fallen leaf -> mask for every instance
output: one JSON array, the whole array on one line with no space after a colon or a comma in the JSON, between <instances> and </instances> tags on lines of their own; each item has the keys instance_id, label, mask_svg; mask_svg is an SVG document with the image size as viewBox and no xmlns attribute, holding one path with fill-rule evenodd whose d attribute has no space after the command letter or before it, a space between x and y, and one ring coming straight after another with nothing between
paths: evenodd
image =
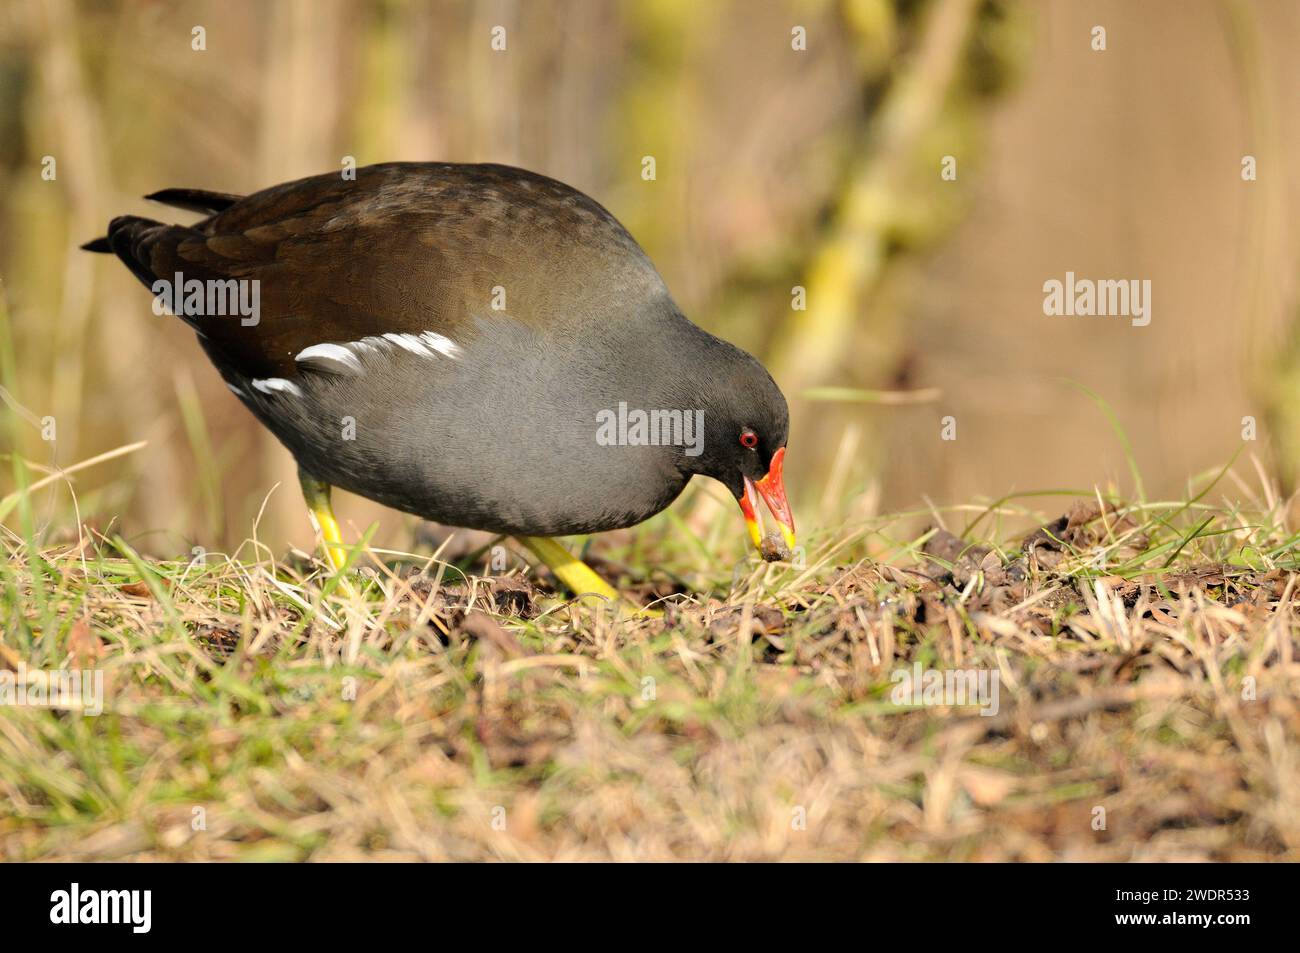
<instances>
[{"instance_id":1,"label":"fallen leaf","mask_svg":"<svg viewBox=\"0 0 1300 953\"><path fill-rule=\"evenodd\" d=\"M101 639L93 631L88 623L83 619L75 622L69 632L67 644L68 650L80 668L91 668L104 653L104 645Z\"/></svg>"}]
</instances>

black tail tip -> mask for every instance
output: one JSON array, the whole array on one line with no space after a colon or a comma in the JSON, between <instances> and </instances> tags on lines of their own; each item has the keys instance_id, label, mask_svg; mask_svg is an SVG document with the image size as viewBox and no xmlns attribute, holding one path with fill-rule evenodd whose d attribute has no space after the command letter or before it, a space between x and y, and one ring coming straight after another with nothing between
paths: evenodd
<instances>
[{"instance_id":1,"label":"black tail tip","mask_svg":"<svg viewBox=\"0 0 1300 953\"><path fill-rule=\"evenodd\" d=\"M98 253L111 253L112 250L107 237L101 237L83 244L79 247L83 250Z\"/></svg>"}]
</instances>

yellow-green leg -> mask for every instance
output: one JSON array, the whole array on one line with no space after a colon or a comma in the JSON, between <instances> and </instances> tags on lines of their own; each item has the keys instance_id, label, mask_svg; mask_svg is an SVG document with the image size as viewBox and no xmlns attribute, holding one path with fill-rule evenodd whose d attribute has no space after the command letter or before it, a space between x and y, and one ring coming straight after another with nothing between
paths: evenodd
<instances>
[{"instance_id":1,"label":"yellow-green leg","mask_svg":"<svg viewBox=\"0 0 1300 953\"><path fill-rule=\"evenodd\" d=\"M520 536L519 540L576 596L596 595L612 602L620 601L619 594L589 567L553 539L546 537ZM331 567L337 571L345 565L347 560L347 548L342 540L339 524L332 510L330 485L299 469L299 479L313 524L319 535ZM647 614L658 615L655 610L641 610Z\"/></svg>"},{"instance_id":2,"label":"yellow-green leg","mask_svg":"<svg viewBox=\"0 0 1300 953\"><path fill-rule=\"evenodd\" d=\"M347 559L347 548L342 540L339 524L333 512L331 502L331 488L329 484L313 477L300 468L299 473L300 483L313 525L319 535L331 567L336 571L342 569Z\"/></svg>"},{"instance_id":3,"label":"yellow-green leg","mask_svg":"<svg viewBox=\"0 0 1300 953\"><path fill-rule=\"evenodd\" d=\"M619 594L589 567L552 538L531 536L519 536L519 541L531 551L575 595L579 597L590 594L598 595L613 602L619 600Z\"/></svg>"}]
</instances>

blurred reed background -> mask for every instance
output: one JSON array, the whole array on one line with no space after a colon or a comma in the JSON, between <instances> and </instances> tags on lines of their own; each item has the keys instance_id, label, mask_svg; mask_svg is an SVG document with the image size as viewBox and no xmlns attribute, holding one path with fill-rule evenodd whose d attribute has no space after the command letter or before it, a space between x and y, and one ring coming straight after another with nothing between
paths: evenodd
<instances>
[{"instance_id":1,"label":"blurred reed background","mask_svg":"<svg viewBox=\"0 0 1300 953\"><path fill-rule=\"evenodd\" d=\"M1071 379L1107 399L1128 435L1150 494L1181 494L1190 475L1224 464L1242 445L1242 417L1258 416L1260 438L1246 449L1289 480L1300 458L1300 340L1295 335L1297 85L1300 5L1280 0L1125 2L978 0L615 0L421 3L408 0L161 3L4 0L0 5L0 270L17 370L8 395L26 414L16 450L35 464L64 466L139 439L148 447L77 478L81 515L160 555L242 541L276 482L257 534L273 546L311 543L288 456L230 395L180 322L152 315L150 297L116 261L75 250L119 213L192 218L142 202L141 194L172 185L244 192L341 166L397 159L505 162L548 174L586 191L611 209L646 248L685 311L700 324L761 354L793 402L792 484L803 526L933 501L942 504L1044 487L1132 486L1122 448L1103 412ZM1070 271L1086 277L1151 279L1154 320L1143 329L1116 318L1044 317L1042 282ZM808 400L835 387L910 392L899 404ZM387 513L379 540L409 547L414 520ZM363 528L382 513L361 500L344 500L340 514ZM51 492L50 531L66 533L67 491ZM1257 156L1258 181L1241 180L1241 157ZM1107 51L1091 50L1092 26L1107 28ZM957 440L940 440L942 417L956 417ZM791 309L791 287L806 288L807 311ZM53 417L58 439L43 442L39 421ZM939 176L947 155L957 158L956 182ZM793 27L806 28L807 50L792 50ZM506 51L490 47L496 25L506 27ZM656 180L640 177L645 155L656 158ZM206 50L192 50L193 27L204 27ZM44 156L57 160L55 180L42 178Z\"/></svg>"}]
</instances>

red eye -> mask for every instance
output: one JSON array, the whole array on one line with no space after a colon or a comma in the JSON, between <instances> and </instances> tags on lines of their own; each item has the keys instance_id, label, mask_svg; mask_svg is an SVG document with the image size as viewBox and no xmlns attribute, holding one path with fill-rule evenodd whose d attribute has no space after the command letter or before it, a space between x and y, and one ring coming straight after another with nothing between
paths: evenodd
<instances>
[{"instance_id":1,"label":"red eye","mask_svg":"<svg viewBox=\"0 0 1300 953\"><path fill-rule=\"evenodd\" d=\"M757 434L746 427L740 434L740 443L745 447L751 449L755 449L758 445L759 440Z\"/></svg>"}]
</instances>

